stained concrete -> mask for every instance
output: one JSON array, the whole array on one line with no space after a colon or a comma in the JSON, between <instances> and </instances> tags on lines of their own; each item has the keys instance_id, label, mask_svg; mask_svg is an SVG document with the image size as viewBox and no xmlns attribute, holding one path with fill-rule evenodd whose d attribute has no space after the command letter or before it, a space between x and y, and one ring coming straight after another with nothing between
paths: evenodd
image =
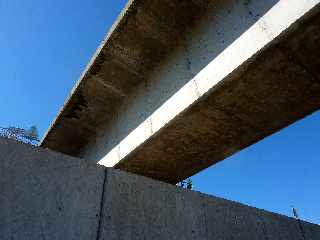
<instances>
[{"instance_id":1,"label":"stained concrete","mask_svg":"<svg viewBox=\"0 0 320 240\"><path fill-rule=\"evenodd\" d=\"M97 230L99 225L100 206L105 172L104 168L95 166L90 166L84 161L51 151L33 147L29 145L18 143L12 140L0 138L0 240L18 240L27 239L34 240L39 239L43 240L56 239L96 239Z\"/></svg>"},{"instance_id":2,"label":"stained concrete","mask_svg":"<svg viewBox=\"0 0 320 240\"><path fill-rule=\"evenodd\" d=\"M43 240L62 239L110 240L115 239L150 239L154 240L173 239L192 239L219 240L223 239L252 240L270 239L275 240L318 240L320 235L320 226L268 212L223 199L184 189L165 183L110 168L88 165L84 160L72 158L65 155L0 138L0 240L6 240L39 239Z\"/></svg>"},{"instance_id":3,"label":"stained concrete","mask_svg":"<svg viewBox=\"0 0 320 240\"><path fill-rule=\"evenodd\" d=\"M240 204L238 203L192 191L184 190L177 187L143 177L119 171L108 169L102 213L101 226L99 234L100 239L177 239L202 239L219 240L223 239L252 240L270 239L275 240L312 240L317 238L320 231L320 226L298 220Z\"/></svg>"},{"instance_id":4,"label":"stained concrete","mask_svg":"<svg viewBox=\"0 0 320 240\"><path fill-rule=\"evenodd\" d=\"M315 111L320 107L319 51L320 29L319 0L288 1L284 0L253 0L171 1L150 0L146 1L130 1L101 45L44 138L41 145L57 151L84 158L89 162L116 168L171 183L175 183L215 163L281 129Z\"/></svg>"},{"instance_id":5,"label":"stained concrete","mask_svg":"<svg viewBox=\"0 0 320 240\"><path fill-rule=\"evenodd\" d=\"M209 46L221 38L220 42L227 41L233 36L230 32L224 33L226 39L220 36L224 26L228 23L226 15L229 10L232 17L228 29L246 17L244 9L241 15L241 1L229 8L221 3L216 6L199 27L190 32L190 42L187 41L192 71L197 74L154 112L146 120L119 143L119 161L114 167L167 182L175 183L231 155L311 113L319 108L320 83L318 75L313 74L309 69L313 65L319 66L319 62L314 56L319 53L317 41L320 35L319 28L319 6L312 5L312 1L308 2L312 10L304 12L298 10L306 6L304 1L295 2L295 5L287 5L285 1L279 1L263 15L252 25L221 52L215 55ZM144 140L140 140L142 129L145 129L144 124L151 119L152 134ZM100 163L105 164L117 162L112 156L107 155L101 159ZM314 53L304 55L311 62L309 67L307 60L297 57L299 52L312 52L312 48ZM209 29L213 31L222 30L213 37L208 33ZM224 14L214 15L225 8ZM172 61L163 68L170 69ZM205 55L205 49L210 50L210 55ZM176 63L181 58L175 57ZM246 11L250 13L256 13L252 10ZM259 9L253 5L251 9ZM221 17L220 21L212 21ZM233 17L239 12L238 18ZM260 1L250 1L254 4Z\"/></svg>"},{"instance_id":6,"label":"stained concrete","mask_svg":"<svg viewBox=\"0 0 320 240\"><path fill-rule=\"evenodd\" d=\"M67 99L42 142L43 146L72 155L77 155L80 149L87 145L89 141L99 132L95 127L105 124L113 118L117 109L134 89L138 84L142 83L153 68L178 44L186 29L194 23L205 10L209 0L184 1L176 0L155 0L137 1L129 0L125 7L99 47Z\"/></svg>"},{"instance_id":7,"label":"stained concrete","mask_svg":"<svg viewBox=\"0 0 320 240\"><path fill-rule=\"evenodd\" d=\"M320 236L319 225L312 224L307 222L301 222L300 228L304 237L306 237L303 239L310 240L315 240L320 239Z\"/></svg>"}]
</instances>

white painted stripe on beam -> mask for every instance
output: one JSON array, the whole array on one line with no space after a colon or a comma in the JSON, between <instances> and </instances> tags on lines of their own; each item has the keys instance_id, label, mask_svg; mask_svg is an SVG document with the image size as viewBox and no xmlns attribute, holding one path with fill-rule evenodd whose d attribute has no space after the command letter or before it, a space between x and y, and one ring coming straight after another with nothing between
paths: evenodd
<instances>
[{"instance_id":1,"label":"white painted stripe on beam","mask_svg":"<svg viewBox=\"0 0 320 240\"><path fill-rule=\"evenodd\" d=\"M142 144L149 138L156 133L183 111L202 96L210 91L217 84L264 47L296 21L318 4L320 0L281 0L276 4L264 15L235 41L205 67L192 79L179 90L133 131L103 158L97 163L108 167L112 167ZM200 96L196 95L199 90Z\"/></svg>"}]
</instances>

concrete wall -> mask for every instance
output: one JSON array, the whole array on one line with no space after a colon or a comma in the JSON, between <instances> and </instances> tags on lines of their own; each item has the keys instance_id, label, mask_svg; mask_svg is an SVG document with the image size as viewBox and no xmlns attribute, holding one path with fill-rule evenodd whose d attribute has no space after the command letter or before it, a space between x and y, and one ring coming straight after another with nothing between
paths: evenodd
<instances>
[{"instance_id":1,"label":"concrete wall","mask_svg":"<svg viewBox=\"0 0 320 240\"><path fill-rule=\"evenodd\" d=\"M237 203L191 191L184 190L171 185L116 170L87 165L83 160L73 158L60 154L8 140L0 138L0 240L6 240L39 239L43 240L58 239L86 239L90 240L103 239L150 239L154 240L161 239L196 239L219 240L223 239L252 240L270 239L275 240L320 240L320 227L316 225L298 221L294 219L246 206Z\"/></svg>"},{"instance_id":2,"label":"concrete wall","mask_svg":"<svg viewBox=\"0 0 320 240\"><path fill-rule=\"evenodd\" d=\"M99 235L102 239L151 239L155 240L168 239L177 240L198 239L219 240L224 239L249 240L314 240L320 238L320 227L318 226L262 210L246 206L238 203L188 190L181 189L174 186L152 180L147 178L109 169L108 171L102 215L101 227Z\"/></svg>"},{"instance_id":3,"label":"concrete wall","mask_svg":"<svg viewBox=\"0 0 320 240\"><path fill-rule=\"evenodd\" d=\"M34 240L39 239L43 240L54 239L76 239L80 240L89 239L96 239L99 220L100 204L101 201L105 170L101 167L87 165L84 161L61 154L24 144L13 142L15 141L0 138L0 240Z\"/></svg>"}]
</instances>

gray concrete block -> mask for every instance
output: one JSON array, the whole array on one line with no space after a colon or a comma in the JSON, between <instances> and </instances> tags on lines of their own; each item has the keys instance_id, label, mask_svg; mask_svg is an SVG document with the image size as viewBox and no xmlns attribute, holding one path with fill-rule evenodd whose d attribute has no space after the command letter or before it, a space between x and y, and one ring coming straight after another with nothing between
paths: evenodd
<instances>
[{"instance_id":1,"label":"gray concrete block","mask_svg":"<svg viewBox=\"0 0 320 240\"><path fill-rule=\"evenodd\" d=\"M206 224L204 204L201 194L174 187L175 188L167 188L166 195L166 200L164 209L171 208L169 207L174 206L173 213L175 216L173 225L171 225L172 232L171 235L171 239L179 240L180 239L207 239L206 232ZM171 218L169 210L168 209L169 216L167 213L166 215L169 220Z\"/></svg>"},{"instance_id":2,"label":"gray concrete block","mask_svg":"<svg viewBox=\"0 0 320 240\"><path fill-rule=\"evenodd\" d=\"M300 221L300 230L304 238L304 240L316 240L320 239L320 225L309 223L304 221Z\"/></svg>"},{"instance_id":3,"label":"gray concrete block","mask_svg":"<svg viewBox=\"0 0 320 240\"><path fill-rule=\"evenodd\" d=\"M253 240L257 240L264 239L263 223L260 217L258 209L253 208L229 201L223 199L206 196L204 199L205 203L207 228L208 235L208 239L218 240L223 239L231 239L244 240L248 239Z\"/></svg>"},{"instance_id":4,"label":"gray concrete block","mask_svg":"<svg viewBox=\"0 0 320 240\"><path fill-rule=\"evenodd\" d=\"M89 239L110 240L121 239L136 240L145 239L160 240L164 239L181 240L227 240L234 239L241 240L254 239L279 240L319 240L320 232L319 226L271 213L230 201L179 188L175 186L118 170L87 165L85 161L50 151L15 142L12 140L0 138L0 240L23 239L76 239L85 240Z\"/></svg>"},{"instance_id":5,"label":"gray concrete block","mask_svg":"<svg viewBox=\"0 0 320 240\"><path fill-rule=\"evenodd\" d=\"M108 170L107 175L106 189L104 197L101 225L100 239L162 239L170 236L165 232L163 232L165 224L165 216L162 211L163 207L164 198L162 194L163 188L163 184L148 180L144 180L144 178L118 171Z\"/></svg>"},{"instance_id":6,"label":"gray concrete block","mask_svg":"<svg viewBox=\"0 0 320 240\"><path fill-rule=\"evenodd\" d=\"M278 240L303 240L303 237L299 228L299 224L297 220L295 219L284 216L278 214L274 214L269 212L263 211L261 211L261 217L263 221L264 225L265 233L267 239ZM319 228L318 231L320 230Z\"/></svg>"},{"instance_id":7,"label":"gray concrete block","mask_svg":"<svg viewBox=\"0 0 320 240\"><path fill-rule=\"evenodd\" d=\"M45 240L54 239L95 239L97 232L99 220L100 203L102 194L102 186L104 179L104 169L100 167L92 166L87 165L84 161L61 154L24 144L19 143L12 140L0 138L0 240L25 239L47 239Z\"/></svg>"},{"instance_id":8,"label":"gray concrete block","mask_svg":"<svg viewBox=\"0 0 320 240\"><path fill-rule=\"evenodd\" d=\"M186 190L180 190L173 186L135 175L129 174L124 172L108 169L105 195L102 215L100 239L151 239L155 240L159 239L205 239L205 222L201 196L196 193L185 194Z\"/></svg>"},{"instance_id":9,"label":"gray concrete block","mask_svg":"<svg viewBox=\"0 0 320 240\"><path fill-rule=\"evenodd\" d=\"M232 239L243 240L259 240L263 239L270 240L303 240L301 232L297 220L276 214L271 213L234 202L192 191L185 190L175 186L156 181L143 177L111 169L108 169L107 174L101 218L101 226L99 234L99 239L150 239L154 240L161 239L186 240L193 239L228 240ZM316 238L320 232L320 227L313 225L306 225L306 236L310 236L312 240Z\"/></svg>"}]
</instances>

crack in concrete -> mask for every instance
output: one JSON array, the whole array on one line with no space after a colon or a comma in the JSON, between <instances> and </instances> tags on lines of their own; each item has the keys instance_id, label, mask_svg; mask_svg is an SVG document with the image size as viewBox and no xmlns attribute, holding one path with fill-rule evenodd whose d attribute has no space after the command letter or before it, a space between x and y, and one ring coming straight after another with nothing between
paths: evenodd
<instances>
[{"instance_id":1,"label":"crack in concrete","mask_svg":"<svg viewBox=\"0 0 320 240\"><path fill-rule=\"evenodd\" d=\"M300 219L297 219L297 220L299 227L300 232L302 236L302 239L305 240L306 240L305 231L304 230Z\"/></svg>"},{"instance_id":2,"label":"crack in concrete","mask_svg":"<svg viewBox=\"0 0 320 240\"><path fill-rule=\"evenodd\" d=\"M265 222L261 211L259 211L259 216L262 222L262 230L265 237L265 240L269 240L268 232L267 229L266 224Z\"/></svg>"},{"instance_id":3,"label":"crack in concrete","mask_svg":"<svg viewBox=\"0 0 320 240\"><path fill-rule=\"evenodd\" d=\"M204 217L205 227L205 235L207 240L209 240L208 226L207 219L207 207L205 199L203 198L202 208Z\"/></svg>"},{"instance_id":4,"label":"crack in concrete","mask_svg":"<svg viewBox=\"0 0 320 240\"><path fill-rule=\"evenodd\" d=\"M45 237L43 225L41 223L41 236L42 240L46 240L46 237Z\"/></svg>"},{"instance_id":5,"label":"crack in concrete","mask_svg":"<svg viewBox=\"0 0 320 240\"><path fill-rule=\"evenodd\" d=\"M97 229L96 240L98 240L100 239L102 224L102 214L104 206L104 197L106 189L107 181L107 168L104 169L104 174L102 186L102 193L100 203L99 214L99 219Z\"/></svg>"}]
</instances>

